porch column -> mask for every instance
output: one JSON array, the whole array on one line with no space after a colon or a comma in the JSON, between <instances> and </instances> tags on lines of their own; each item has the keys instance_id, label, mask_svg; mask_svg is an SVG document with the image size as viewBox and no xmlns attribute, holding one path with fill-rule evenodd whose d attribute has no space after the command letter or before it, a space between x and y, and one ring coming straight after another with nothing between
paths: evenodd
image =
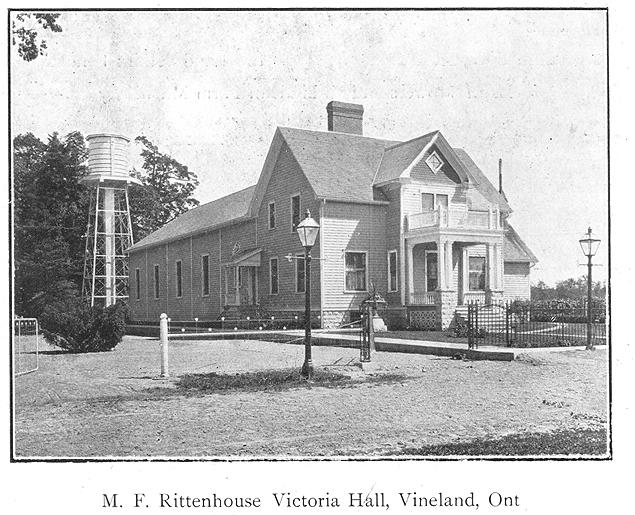
<instances>
[{"instance_id":1,"label":"porch column","mask_svg":"<svg viewBox=\"0 0 635 515\"><path fill-rule=\"evenodd\" d=\"M445 284L447 290L454 290L455 286L453 283L453 249L453 240L449 240L445 242L445 261L446 269L445 267L446 279Z\"/></svg>"},{"instance_id":2,"label":"porch column","mask_svg":"<svg viewBox=\"0 0 635 515\"><path fill-rule=\"evenodd\" d=\"M407 304L412 304L412 298L414 291L414 245L408 241L406 244L407 254L407 258L406 263L408 276L407 299Z\"/></svg>"},{"instance_id":3,"label":"porch column","mask_svg":"<svg viewBox=\"0 0 635 515\"><path fill-rule=\"evenodd\" d=\"M440 238L437 242L438 278L438 289L442 291L447 290L447 283L446 279L447 275L446 256L445 245L446 244L445 240Z\"/></svg>"}]
</instances>

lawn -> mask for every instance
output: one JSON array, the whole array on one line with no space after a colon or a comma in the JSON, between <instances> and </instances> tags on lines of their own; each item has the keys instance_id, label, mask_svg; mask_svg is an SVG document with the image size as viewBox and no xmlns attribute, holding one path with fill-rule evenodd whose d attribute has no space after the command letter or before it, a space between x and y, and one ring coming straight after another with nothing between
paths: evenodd
<instances>
[{"instance_id":1,"label":"lawn","mask_svg":"<svg viewBox=\"0 0 635 515\"><path fill-rule=\"evenodd\" d=\"M412 354L376 353L377 372L367 376L356 365L360 354L356 349L321 347L313 349L316 380L309 384L297 374L303 360L303 346L257 341L178 341L170 344L170 379L158 379L160 356L157 340L128 336L113 352L73 355L48 349L40 356L40 371L15 378L15 457L32 457L287 457L408 456L564 454L575 452L597 457L606 455L607 387L607 350L533 353L513 362L467 361Z\"/></svg>"}]
</instances>

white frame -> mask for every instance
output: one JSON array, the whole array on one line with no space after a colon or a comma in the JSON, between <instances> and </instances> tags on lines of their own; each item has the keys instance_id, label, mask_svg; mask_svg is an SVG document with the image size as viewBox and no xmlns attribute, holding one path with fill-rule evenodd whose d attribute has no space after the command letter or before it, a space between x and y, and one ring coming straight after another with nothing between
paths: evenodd
<instances>
[{"instance_id":1,"label":"white frame","mask_svg":"<svg viewBox=\"0 0 635 515\"><path fill-rule=\"evenodd\" d=\"M268 216L267 220L268 230L273 230L276 228L277 222L277 215L275 205L275 201L272 201L268 203L267 217ZM274 210L273 215L273 227L271 224L271 206L273 206Z\"/></svg>"},{"instance_id":2,"label":"white frame","mask_svg":"<svg viewBox=\"0 0 635 515\"><path fill-rule=\"evenodd\" d=\"M269 258L269 295L278 295L280 291L280 262L277 256L273 256ZM273 292L272 270L271 263L275 260L276 262L277 279L276 280L277 292Z\"/></svg>"},{"instance_id":3,"label":"white frame","mask_svg":"<svg viewBox=\"0 0 635 515\"><path fill-rule=\"evenodd\" d=\"M183 298L183 269L182 260L175 260L175 298ZM179 285L181 290L179 295ZM179 272L179 263L180 265L180 275Z\"/></svg>"},{"instance_id":4,"label":"white frame","mask_svg":"<svg viewBox=\"0 0 635 515\"><path fill-rule=\"evenodd\" d=\"M368 292L369 282L369 271L368 250L358 250L350 249L348 250L344 250L343 261L344 259L344 278L343 276L344 284L344 293L361 293ZM348 290L346 286L346 275L347 271L346 264L346 255L349 253L354 253L358 254L363 253L365 256L365 290Z\"/></svg>"},{"instance_id":5,"label":"white frame","mask_svg":"<svg viewBox=\"0 0 635 515\"><path fill-rule=\"evenodd\" d=\"M140 270L137 266L137 268L135 268L135 300L140 302L141 298L140 277Z\"/></svg>"},{"instance_id":6,"label":"white frame","mask_svg":"<svg viewBox=\"0 0 635 515\"><path fill-rule=\"evenodd\" d=\"M295 289L295 293L302 294L306 293L306 262L304 267L305 283L303 291L299 291L298 288L299 283L298 282L298 266L300 259L294 259L295 263L294 264L294 277ZM297 258L301 258L304 263L305 261L305 253L299 253L294 256Z\"/></svg>"},{"instance_id":7,"label":"white frame","mask_svg":"<svg viewBox=\"0 0 635 515\"><path fill-rule=\"evenodd\" d=\"M301 194L302 193L298 192L290 195L290 217L291 233L297 233L296 229L293 223L293 199L298 196L299 202L299 207L298 212L299 214L298 223L302 221L302 205Z\"/></svg>"},{"instance_id":8,"label":"white frame","mask_svg":"<svg viewBox=\"0 0 635 515\"><path fill-rule=\"evenodd\" d=\"M437 174L441 169L445 163L444 161L439 155L436 150L431 152L429 156L425 159L426 164L433 173ZM436 157L440 163L439 166L435 169L430 163L431 160Z\"/></svg>"},{"instance_id":9,"label":"white frame","mask_svg":"<svg viewBox=\"0 0 635 515\"><path fill-rule=\"evenodd\" d=\"M423 213L423 204L422 199L424 194L433 196L433 206L432 211L438 209L437 198L439 196L443 196L447 197L447 204L446 209L449 209L450 205L450 199L451 195L448 193L435 192L420 190L421 209Z\"/></svg>"},{"instance_id":10,"label":"white frame","mask_svg":"<svg viewBox=\"0 0 635 515\"><path fill-rule=\"evenodd\" d=\"M387 283L388 289L387 287L388 292L395 292L399 291L399 271L398 250L394 249L387 252ZM395 287L391 289L391 279L390 260L391 254L395 254Z\"/></svg>"},{"instance_id":11,"label":"white frame","mask_svg":"<svg viewBox=\"0 0 635 515\"><path fill-rule=\"evenodd\" d=\"M210 264L210 254L200 254L200 273L201 295L203 297L209 297L211 292ZM207 257L208 266L207 275L208 291L206 294L204 288L205 284L204 277L204 270L203 261L204 257Z\"/></svg>"},{"instance_id":12,"label":"white frame","mask_svg":"<svg viewBox=\"0 0 635 515\"><path fill-rule=\"evenodd\" d=\"M424 249L424 291L429 293L428 286L428 263L427 258L428 254L435 254L437 257L437 288L431 291L437 291L439 288L439 283L440 283L439 279L441 271L439 269L439 254L438 250L428 249Z\"/></svg>"},{"instance_id":13,"label":"white frame","mask_svg":"<svg viewBox=\"0 0 635 515\"><path fill-rule=\"evenodd\" d=\"M483 256L470 255L468 252L467 275L467 290L465 291L472 292L483 292L487 290L487 283L488 279L487 272L487 257ZM472 289L470 282L470 271L471 273L470 265L470 261L472 258L479 259L483 259L484 263L483 277L484 285L484 289Z\"/></svg>"},{"instance_id":14,"label":"white frame","mask_svg":"<svg viewBox=\"0 0 635 515\"><path fill-rule=\"evenodd\" d=\"M156 300L160 299L160 264L153 264L153 281L154 299Z\"/></svg>"}]
</instances>

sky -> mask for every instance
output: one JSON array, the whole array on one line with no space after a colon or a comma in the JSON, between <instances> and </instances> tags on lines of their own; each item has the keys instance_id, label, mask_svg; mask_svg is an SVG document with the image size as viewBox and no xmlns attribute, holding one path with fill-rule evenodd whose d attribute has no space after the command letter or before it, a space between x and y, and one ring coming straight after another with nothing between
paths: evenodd
<instances>
[{"instance_id":1,"label":"sky","mask_svg":"<svg viewBox=\"0 0 635 515\"><path fill-rule=\"evenodd\" d=\"M64 32L47 36L48 54L29 63L11 55L11 122L13 134L31 132L44 140L48 134L115 132L133 137L144 135L198 175L200 185L194 196L204 203L256 183L277 125L326 131L326 104L332 100L364 104L364 135L404 141L434 130L440 130L452 146L464 148L496 186L498 182L498 159L503 158L504 190L513 210L510 221L539 259L532 271L532 282L543 280L548 284L587 273L578 241L590 225L602 240L593 277L604 281L608 271L606 48L605 15L600 11L396 11L376 12L63 12L58 21ZM132 147L133 161L138 167L140 147Z\"/></svg>"}]
</instances>

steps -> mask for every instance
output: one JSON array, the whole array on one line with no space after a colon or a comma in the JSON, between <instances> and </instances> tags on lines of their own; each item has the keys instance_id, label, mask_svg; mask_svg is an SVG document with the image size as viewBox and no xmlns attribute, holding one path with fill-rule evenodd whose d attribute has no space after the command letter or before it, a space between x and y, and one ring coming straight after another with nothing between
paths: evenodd
<instances>
[{"instance_id":1,"label":"steps","mask_svg":"<svg viewBox=\"0 0 635 515\"><path fill-rule=\"evenodd\" d=\"M506 327L505 307L491 305L491 306L478 307L478 327L481 328L496 332L505 331ZM460 320L467 322L468 318L468 305L457 306L455 313L455 317Z\"/></svg>"}]
</instances>

